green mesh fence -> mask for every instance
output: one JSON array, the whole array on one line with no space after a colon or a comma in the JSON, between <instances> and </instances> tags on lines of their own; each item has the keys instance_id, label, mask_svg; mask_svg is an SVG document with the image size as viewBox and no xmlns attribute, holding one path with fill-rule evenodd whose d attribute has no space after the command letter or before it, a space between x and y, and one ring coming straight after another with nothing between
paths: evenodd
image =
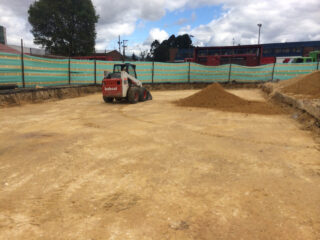
<instances>
[{"instance_id":1,"label":"green mesh fence","mask_svg":"<svg viewBox=\"0 0 320 240\"><path fill-rule=\"evenodd\" d=\"M254 67L241 66L233 64L229 64L217 66L206 66L194 63L131 62L136 65L137 78L144 83L163 83L167 82L171 83L196 82L262 82L274 80L285 80L301 74L306 74L319 69L319 63L280 64L272 64ZM70 84L75 85L101 83L105 71L113 72L113 64L123 63L119 61L106 61L80 60L70 59L70 75L69 72L69 59L50 59L24 55L24 74L26 87L45 86L54 86ZM4 53L0 53L0 84L8 83L15 84L22 88L22 79L21 56L17 54Z\"/></svg>"},{"instance_id":2,"label":"green mesh fence","mask_svg":"<svg viewBox=\"0 0 320 240\"><path fill-rule=\"evenodd\" d=\"M42 58L26 55L24 55L24 65L25 85L26 87L45 86L55 86L68 84L68 59L48 59ZM20 77L21 80L21 74Z\"/></svg>"},{"instance_id":3,"label":"green mesh fence","mask_svg":"<svg viewBox=\"0 0 320 240\"><path fill-rule=\"evenodd\" d=\"M152 81L152 75L153 63L151 62L131 62L136 65L137 78L144 83L151 83Z\"/></svg>"},{"instance_id":4,"label":"green mesh fence","mask_svg":"<svg viewBox=\"0 0 320 240\"><path fill-rule=\"evenodd\" d=\"M76 60L72 59L71 61L70 59L70 83L73 84L79 85L84 84L90 84L94 83L94 74L95 70L94 65L94 60Z\"/></svg>"},{"instance_id":5,"label":"green mesh fence","mask_svg":"<svg viewBox=\"0 0 320 240\"><path fill-rule=\"evenodd\" d=\"M297 76L301 74L307 74L312 72L316 70L320 66L316 63L297 63L293 64L278 63L277 65L276 63L274 74L274 79L282 80L286 80Z\"/></svg>"},{"instance_id":6,"label":"green mesh fence","mask_svg":"<svg viewBox=\"0 0 320 240\"><path fill-rule=\"evenodd\" d=\"M165 63L155 62L154 65L154 83L169 82L175 83L180 82L187 82L188 80L188 63Z\"/></svg>"},{"instance_id":7,"label":"green mesh fence","mask_svg":"<svg viewBox=\"0 0 320 240\"><path fill-rule=\"evenodd\" d=\"M230 77L230 81L243 82L253 82L268 81L272 80L272 76L273 64L266 65L254 67L249 67L232 64L231 67Z\"/></svg>"},{"instance_id":8,"label":"green mesh fence","mask_svg":"<svg viewBox=\"0 0 320 240\"><path fill-rule=\"evenodd\" d=\"M229 79L229 65L211 66L206 66L194 63L190 63L190 82L227 82Z\"/></svg>"},{"instance_id":9,"label":"green mesh fence","mask_svg":"<svg viewBox=\"0 0 320 240\"><path fill-rule=\"evenodd\" d=\"M21 67L21 59L19 55L7 53L0 53L0 84L6 83L17 84L19 87L22 86Z\"/></svg>"}]
</instances>

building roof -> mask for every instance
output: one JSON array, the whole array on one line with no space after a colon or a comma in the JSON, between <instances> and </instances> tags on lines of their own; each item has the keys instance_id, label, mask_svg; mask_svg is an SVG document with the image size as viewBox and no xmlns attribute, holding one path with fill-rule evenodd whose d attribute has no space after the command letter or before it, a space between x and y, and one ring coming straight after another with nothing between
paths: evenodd
<instances>
[{"instance_id":1,"label":"building roof","mask_svg":"<svg viewBox=\"0 0 320 240\"><path fill-rule=\"evenodd\" d=\"M20 52L12 48L7 45L5 45L0 43L0 52L12 53L16 54L20 54Z\"/></svg>"}]
</instances>

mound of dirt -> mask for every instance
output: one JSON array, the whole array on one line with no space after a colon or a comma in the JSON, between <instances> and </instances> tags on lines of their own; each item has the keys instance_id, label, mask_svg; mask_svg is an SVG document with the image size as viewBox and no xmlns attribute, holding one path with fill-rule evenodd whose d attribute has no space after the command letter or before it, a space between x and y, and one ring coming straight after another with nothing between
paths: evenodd
<instances>
[{"instance_id":1,"label":"mound of dirt","mask_svg":"<svg viewBox=\"0 0 320 240\"><path fill-rule=\"evenodd\" d=\"M178 100L175 103L180 106L188 107L192 107L211 108L219 110L233 112L250 113L270 115L271 114L281 114L282 112L281 108L272 104L267 102L251 101L243 99L239 97L224 90L224 89L219 83L215 83L210 85L204 89L186 98Z\"/></svg>"},{"instance_id":2,"label":"mound of dirt","mask_svg":"<svg viewBox=\"0 0 320 240\"><path fill-rule=\"evenodd\" d=\"M285 93L289 93L299 95L304 95L310 98L320 98L320 71L318 71L308 74L295 78L284 81L282 84L283 87L282 90Z\"/></svg>"}]
</instances>

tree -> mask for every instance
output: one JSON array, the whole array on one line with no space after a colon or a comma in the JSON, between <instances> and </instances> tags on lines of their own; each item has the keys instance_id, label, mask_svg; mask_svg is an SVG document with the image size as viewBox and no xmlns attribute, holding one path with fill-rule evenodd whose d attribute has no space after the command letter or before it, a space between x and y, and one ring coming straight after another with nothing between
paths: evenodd
<instances>
[{"instance_id":1,"label":"tree","mask_svg":"<svg viewBox=\"0 0 320 240\"><path fill-rule=\"evenodd\" d=\"M156 61L164 62L169 60L169 48L166 43L161 43L153 52L153 60Z\"/></svg>"},{"instance_id":2,"label":"tree","mask_svg":"<svg viewBox=\"0 0 320 240\"><path fill-rule=\"evenodd\" d=\"M167 39L160 43L157 39L152 42L150 52L152 56L154 61L160 61L164 62L169 60L169 52L170 48L175 48L182 49L194 47L192 45L192 41L189 35L187 34L183 34L185 35L180 35L176 37L174 36L176 35L172 35Z\"/></svg>"},{"instance_id":3,"label":"tree","mask_svg":"<svg viewBox=\"0 0 320 240\"><path fill-rule=\"evenodd\" d=\"M133 61L137 61L138 60L135 54L133 53L131 58Z\"/></svg>"},{"instance_id":4,"label":"tree","mask_svg":"<svg viewBox=\"0 0 320 240\"><path fill-rule=\"evenodd\" d=\"M29 16L28 19L32 27L31 31L34 36L34 43L40 45L41 45L54 54L69 56L83 55L87 55L94 52L95 40L96 36L95 25L99 19L91 0L39 0L31 4L28 11Z\"/></svg>"},{"instance_id":5,"label":"tree","mask_svg":"<svg viewBox=\"0 0 320 240\"><path fill-rule=\"evenodd\" d=\"M148 53L146 52L148 51L141 51L140 53L140 57L141 61L144 61L145 60Z\"/></svg>"},{"instance_id":6,"label":"tree","mask_svg":"<svg viewBox=\"0 0 320 240\"><path fill-rule=\"evenodd\" d=\"M151 47L150 51L151 55L154 55L154 51L160 46L160 42L158 40L154 40L151 45Z\"/></svg>"}]
</instances>

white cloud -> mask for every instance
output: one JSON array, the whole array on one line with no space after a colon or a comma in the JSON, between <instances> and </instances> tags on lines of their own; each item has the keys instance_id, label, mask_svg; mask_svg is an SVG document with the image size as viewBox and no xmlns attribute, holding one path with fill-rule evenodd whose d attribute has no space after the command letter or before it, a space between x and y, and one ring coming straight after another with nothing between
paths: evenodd
<instances>
[{"instance_id":1,"label":"white cloud","mask_svg":"<svg viewBox=\"0 0 320 240\"><path fill-rule=\"evenodd\" d=\"M33 41L33 36L30 31L31 27L27 21L27 15L26 10L32 1L33 0L27 0L22 2L16 0L12 0L9 2L2 0L0 0L0 25L6 27L6 31L8 44L20 45L20 39L23 38L25 45L30 46L34 46Z\"/></svg>"},{"instance_id":2,"label":"white cloud","mask_svg":"<svg viewBox=\"0 0 320 240\"><path fill-rule=\"evenodd\" d=\"M144 21L151 21L158 20L165 15L167 11L173 11L194 8L201 6L217 5L221 5L224 12L221 17L213 19L208 19L206 23L195 27L185 26L181 28L179 33L188 33L195 36L194 41L198 45L228 45L232 44L232 39L241 44L256 43L258 30L257 23L263 23L261 38L262 42L296 41L303 40L320 40L320 24L319 20L320 4L320 0L287 0L283 1L275 0L177 0L137 0L133 1L121 0L92 0L100 17L97 27L97 48L101 49L105 49L112 41L115 42L119 34L125 38L130 39L129 37L138 28L144 28ZM0 24L7 28L7 36L9 44L20 44L20 38L23 37L26 45L33 46L33 37L30 31L31 27L28 22L27 17L28 6L35 0L0 0ZM169 36L164 30L158 29L151 29L148 39L139 45L144 46L146 42L156 39L163 40ZM189 19L195 20L197 14L193 13ZM184 23L181 19L180 23Z\"/></svg>"},{"instance_id":3,"label":"white cloud","mask_svg":"<svg viewBox=\"0 0 320 240\"><path fill-rule=\"evenodd\" d=\"M188 33L195 36L195 41L200 45L231 45L233 37L237 44L257 44L258 30L257 24L262 22L261 37L261 43L309 40L320 40L320 24L319 20L320 6L320 1L314 0L307 0L303 1L297 0L288 0L284 1L272 0L263 0L255 1L244 0L240 1L227 1L224 5L225 12L220 18L212 20L207 24L198 26L192 29L184 27L180 29L179 34L184 33Z\"/></svg>"},{"instance_id":4,"label":"white cloud","mask_svg":"<svg viewBox=\"0 0 320 240\"><path fill-rule=\"evenodd\" d=\"M169 35L165 30L162 30L158 28L152 28L149 33L149 36L145 42L146 45L147 43L150 47L150 45L154 40L158 40L161 43L163 40L168 39Z\"/></svg>"},{"instance_id":5,"label":"white cloud","mask_svg":"<svg viewBox=\"0 0 320 240\"><path fill-rule=\"evenodd\" d=\"M175 25L181 25L179 26L183 25L188 22L188 19L185 18L182 18L178 19L175 23Z\"/></svg>"},{"instance_id":6,"label":"white cloud","mask_svg":"<svg viewBox=\"0 0 320 240\"><path fill-rule=\"evenodd\" d=\"M158 28L152 28L149 32L149 34L146 40L142 43L135 43L128 47L127 51L129 56L130 55L133 53L139 56L141 52L146 51L147 53L150 49L150 47L151 43L155 40L157 40L160 42L169 38L169 34L164 30L162 30Z\"/></svg>"}]
</instances>

